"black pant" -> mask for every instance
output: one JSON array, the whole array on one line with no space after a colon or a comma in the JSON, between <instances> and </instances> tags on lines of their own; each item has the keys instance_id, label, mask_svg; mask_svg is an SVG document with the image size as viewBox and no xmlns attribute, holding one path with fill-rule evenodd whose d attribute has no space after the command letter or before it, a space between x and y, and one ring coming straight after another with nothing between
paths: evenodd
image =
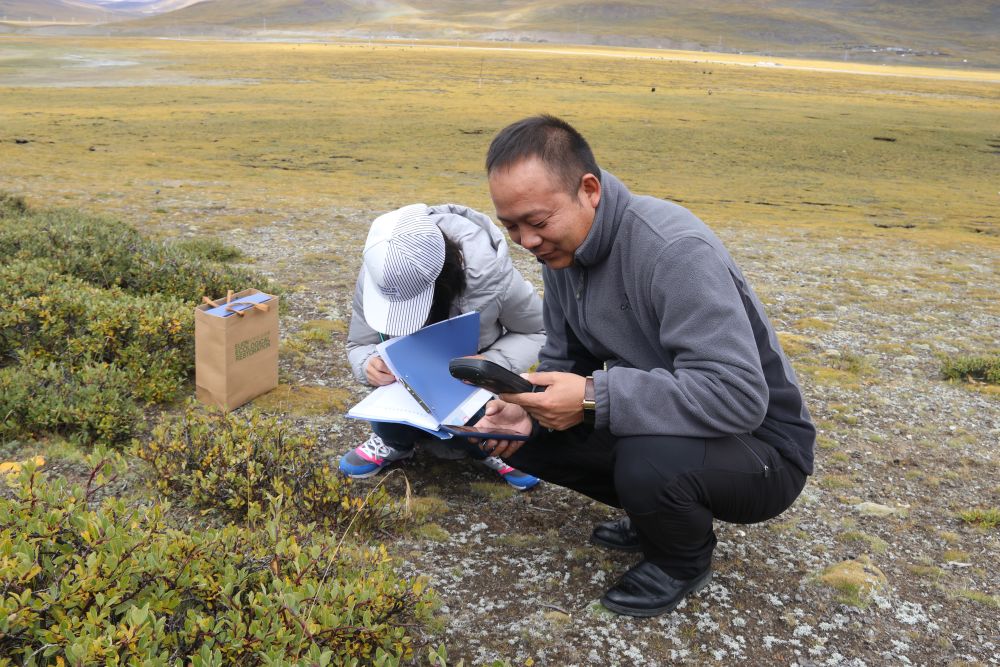
<instances>
[{"instance_id":1,"label":"black pant","mask_svg":"<svg viewBox=\"0 0 1000 667\"><path fill-rule=\"evenodd\" d=\"M427 432L419 428L400 423L371 421L372 431L380 437L386 443L398 450L412 450L418 440L433 437ZM467 457L477 460L487 459L487 455L482 451L479 446L464 438L453 438L442 441L464 452ZM479 421L485 413L485 406L477 411L466 423L470 425Z\"/></svg>"},{"instance_id":2,"label":"black pant","mask_svg":"<svg viewBox=\"0 0 1000 667\"><path fill-rule=\"evenodd\" d=\"M606 504L624 509L639 533L645 557L675 578L690 579L708 568L717 541L712 526L713 518L734 523L754 523L775 517L789 507L804 487L806 475L769 445L748 434L711 439L664 436L637 436L617 438L605 430L597 431L583 424L566 431L543 432L505 460L512 466L560 486L568 487Z\"/></svg>"}]
</instances>

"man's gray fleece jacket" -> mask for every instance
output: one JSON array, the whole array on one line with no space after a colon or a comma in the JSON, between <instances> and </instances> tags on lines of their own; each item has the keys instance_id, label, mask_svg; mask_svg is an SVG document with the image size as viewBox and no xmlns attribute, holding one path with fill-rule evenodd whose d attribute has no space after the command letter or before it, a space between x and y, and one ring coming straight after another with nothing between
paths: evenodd
<instances>
[{"instance_id":1,"label":"man's gray fleece jacket","mask_svg":"<svg viewBox=\"0 0 1000 667\"><path fill-rule=\"evenodd\" d=\"M466 289L451 306L451 316L477 311L480 315L480 335L477 349L486 358L516 372L522 372L534 364L545 336L540 298L535 290L512 265L504 235L486 215L467 207L453 204L428 207L428 214L445 235L461 247L465 265ZM367 383L364 370L369 358L375 353L381 337L365 321L362 299L363 265L359 274L353 299L353 310L347 344L348 357L355 375L360 382Z\"/></svg>"},{"instance_id":2,"label":"man's gray fleece jacket","mask_svg":"<svg viewBox=\"0 0 1000 667\"><path fill-rule=\"evenodd\" d=\"M602 195L591 231L575 253L575 264L562 270L543 269L546 341L541 351L539 369L593 374L596 392L596 426L619 436L656 434L708 438L750 433L775 447L784 457L808 474L812 474L815 432L794 374L758 298L718 238L698 218L681 206L651 197L632 195L616 177L602 170Z\"/></svg>"}]
</instances>

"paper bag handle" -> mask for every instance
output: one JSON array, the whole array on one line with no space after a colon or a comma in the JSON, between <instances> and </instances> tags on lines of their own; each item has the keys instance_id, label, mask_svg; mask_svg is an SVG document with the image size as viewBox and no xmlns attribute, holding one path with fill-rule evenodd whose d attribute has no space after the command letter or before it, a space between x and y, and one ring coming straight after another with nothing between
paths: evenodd
<instances>
[{"instance_id":1,"label":"paper bag handle","mask_svg":"<svg viewBox=\"0 0 1000 667\"><path fill-rule=\"evenodd\" d=\"M229 290L227 294L225 303L227 312L232 312L242 317L244 316L244 312L233 308L229 305L232 301L233 291ZM203 303L214 307L222 306L221 299L213 300L206 296L202 296ZM268 312L270 309L270 305L263 303L253 303L252 307L263 312Z\"/></svg>"},{"instance_id":2,"label":"paper bag handle","mask_svg":"<svg viewBox=\"0 0 1000 667\"><path fill-rule=\"evenodd\" d=\"M266 304L255 303L251 305L255 309L260 310L264 312L269 312L270 306ZM244 310L237 310L233 307L227 304L225 310L236 314L241 317L245 316ZM249 310L251 309L244 309Z\"/></svg>"}]
</instances>

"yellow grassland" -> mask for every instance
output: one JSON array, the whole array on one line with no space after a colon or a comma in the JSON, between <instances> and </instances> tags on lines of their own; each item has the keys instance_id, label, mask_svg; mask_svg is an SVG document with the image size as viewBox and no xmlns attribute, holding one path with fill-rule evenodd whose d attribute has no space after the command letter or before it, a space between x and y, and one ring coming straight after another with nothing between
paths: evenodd
<instances>
[{"instance_id":1,"label":"yellow grassland","mask_svg":"<svg viewBox=\"0 0 1000 667\"><path fill-rule=\"evenodd\" d=\"M848 233L856 240L903 238L936 244L1000 243L1000 73L852 65L741 56L647 50L403 43L251 43L149 39L3 37L0 46L0 187L42 205L68 205L116 215L155 232L186 222L210 228L250 228L289 218L337 221L335 212L378 211L411 201L459 201L491 212L482 165L489 139L500 127L524 115L544 111L565 117L585 133L603 165L637 191L678 200L715 226L742 225L792 227L823 235Z\"/></svg>"}]
</instances>

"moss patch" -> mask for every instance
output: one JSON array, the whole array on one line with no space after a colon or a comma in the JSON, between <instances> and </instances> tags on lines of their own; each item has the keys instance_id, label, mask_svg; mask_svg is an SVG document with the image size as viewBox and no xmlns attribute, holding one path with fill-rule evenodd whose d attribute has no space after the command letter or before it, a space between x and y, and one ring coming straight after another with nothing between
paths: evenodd
<instances>
[{"instance_id":1,"label":"moss patch","mask_svg":"<svg viewBox=\"0 0 1000 667\"><path fill-rule=\"evenodd\" d=\"M352 398L350 392L344 389L315 386L303 386L280 384L275 389L253 400L254 406L266 412L288 414L298 416L315 416L343 412L351 404Z\"/></svg>"},{"instance_id":2,"label":"moss patch","mask_svg":"<svg viewBox=\"0 0 1000 667\"><path fill-rule=\"evenodd\" d=\"M414 533L419 538L436 542L446 542L451 536L449 532L438 524L431 522L419 526L415 528Z\"/></svg>"},{"instance_id":3,"label":"moss patch","mask_svg":"<svg viewBox=\"0 0 1000 667\"><path fill-rule=\"evenodd\" d=\"M782 331L776 333L780 343L785 353L791 357L799 357L809 352L815 347L818 342L814 339L807 336Z\"/></svg>"},{"instance_id":4,"label":"moss patch","mask_svg":"<svg viewBox=\"0 0 1000 667\"><path fill-rule=\"evenodd\" d=\"M888 581L884 573L872 563L868 556L862 556L857 559L845 561L829 567L820 575L819 580L837 591L839 600L845 604L864 609L871 602L872 596L887 587Z\"/></svg>"},{"instance_id":5,"label":"moss patch","mask_svg":"<svg viewBox=\"0 0 1000 667\"><path fill-rule=\"evenodd\" d=\"M796 329L802 329L818 331L827 331L833 328L834 325L827 321L816 317L806 317L797 321L792 325Z\"/></svg>"},{"instance_id":6,"label":"moss patch","mask_svg":"<svg viewBox=\"0 0 1000 667\"><path fill-rule=\"evenodd\" d=\"M487 498L491 500L501 500L513 497L517 492L511 487L505 483L501 482L486 481L470 482L470 489L473 494Z\"/></svg>"},{"instance_id":7,"label":"moss patch","mask_svg":"<svg viewBox=\"0 0 1000 667\"><path fill-rule=\"evenodd\" d=\"M306 322L302 328L307 331L321 331L331 333L346 333L348 329L348 322L340 319L326 319L322 320L314 320Z\"/></svg>"},{"instance_id":8,"label":"moss patch","mask_svg":"<svg viewBox=\"0 0 1000 667\"><path fill-rule=\"evenodd\" d=\"M1000 608L1000 598L978 591L966 589L961 589L955 592L958 597L992 608Z\"/></svg>"},{"instance_id":9,"label":"moss patch","mask_svg":"<svg viewBox=\"0 0 1000 667\"><path fill-rule=\"evenodd\" d=\"M861 531L848 531L838 535L837 539L843 542L853 544L862 545L866 547L874 553L878 554L885 553L888 548L888 543L876 536L870 535Z\"/></svg>"},{"instance_id":10,"label":"moss patch","mask_svg":"<svg viewBox=\"0 0 1000 667\"><path fill-rule=\"evenodd\" d=\"M411 496L409 510L413 519L419 523L424 521L431 517L443 515L449 511L449 507L447 501L435 496Z\"/></svg>"}]
</instances>

